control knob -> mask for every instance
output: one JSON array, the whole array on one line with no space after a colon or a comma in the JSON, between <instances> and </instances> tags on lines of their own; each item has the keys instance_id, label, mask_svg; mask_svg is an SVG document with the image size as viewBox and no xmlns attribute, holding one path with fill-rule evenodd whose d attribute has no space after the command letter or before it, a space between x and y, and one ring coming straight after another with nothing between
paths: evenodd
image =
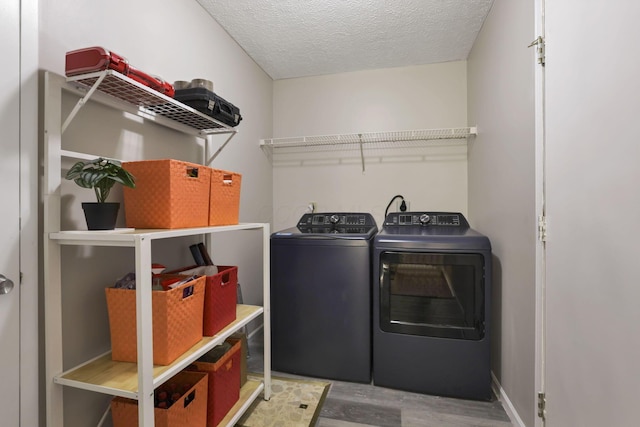
<instances>
[{"instance_id":1,"label":"control knob","mask_svg":"<svg viewBox=\"0 0 640 427\"><path fill-rule=\"evenodd\" d=\"M336 214L332 214L329 219L332 224L338 224L340 219L340 217Z\"/></svg>"},{"instance_id":2,"label":"control knob","mask_svg":"<svg viewBox=\"0 0 640 427\"><path fill-rule=\"evenodd\" d=\"M429 215L425 213L420 215L419 220L422 225L425 225L430 222L430 218L431 219Z\"/></svg>"}]
</instances>

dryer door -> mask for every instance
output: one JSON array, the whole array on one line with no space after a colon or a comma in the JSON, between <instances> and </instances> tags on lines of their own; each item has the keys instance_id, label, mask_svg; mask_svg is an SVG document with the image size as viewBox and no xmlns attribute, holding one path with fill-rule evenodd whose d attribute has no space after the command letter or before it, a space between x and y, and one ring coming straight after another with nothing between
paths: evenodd
<instances>
[{"instance_id":1,"label":"dryer door","mask_svg":"<svg viewBox=\"0 0 640 427\"><path fill-rule=\"evenodd\" d=\"M484 279L484 256L479 254L383 252L380 259L380 328L387 332L415 335L474 340L481 340L485 334Z\"/></svg>"}]
</instances>

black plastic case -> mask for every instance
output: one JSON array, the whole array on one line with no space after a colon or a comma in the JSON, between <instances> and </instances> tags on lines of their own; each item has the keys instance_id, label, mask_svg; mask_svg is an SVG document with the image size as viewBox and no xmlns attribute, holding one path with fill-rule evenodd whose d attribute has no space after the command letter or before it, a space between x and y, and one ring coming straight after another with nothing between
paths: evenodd
<instances>
[{"instance_id":1,"label":"black plastic case","mask_svg":"<svg viewBox=\"0 0 640 427\"><path fill-rule=\"evenodd\" d=\"M242 119L239 108L214 93L204 88L199 87L195 88L180 89L176 90L174 98L179 101L230 126L234 127L238 125Z\"/></svg>"}]
</instances>

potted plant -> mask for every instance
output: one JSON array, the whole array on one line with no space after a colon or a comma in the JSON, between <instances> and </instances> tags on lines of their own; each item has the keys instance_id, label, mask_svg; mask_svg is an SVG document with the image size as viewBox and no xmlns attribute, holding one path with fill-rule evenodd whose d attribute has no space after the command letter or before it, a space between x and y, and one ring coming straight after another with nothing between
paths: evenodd
<instances>
[{"instance_id":1,"label":"potted plant","mask_svg":"<svg viewBox=\"0 0 640 427\"><path fill-rule=\"evenodd\" d=\"M111 230L115 228L120 203L110 203L106 201L112 187L118 183L135 189L135 177L123 168L118 160L98 158L88 162L80 161L74 164L66 174L66 179L72 180L79 186L83 188L94 188L97 203L83 202L82 205L89 230Z\"/></svg>"}]
</instances>

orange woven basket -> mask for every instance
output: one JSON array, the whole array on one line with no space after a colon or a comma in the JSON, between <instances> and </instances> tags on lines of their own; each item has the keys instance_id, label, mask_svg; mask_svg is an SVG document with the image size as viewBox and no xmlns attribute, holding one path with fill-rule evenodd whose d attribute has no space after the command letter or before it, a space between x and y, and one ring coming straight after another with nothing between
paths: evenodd
<instances>
[{"instance_id":1,"label":"orange woven basket","mask_svg":"<svg viewBox=\"0 0 640 427\"><path fill-rule=\"evenodd\" d=\"M241 340L230 339L226 340L233 345L216 363L210 363L198 361L194 362L195 369L199 372L204 372L208 373L208 404L207 427L213 427L217 426L239 399L240 388L241 348Z\"/></svg>"},{"instance_id":2,"label":"orange woven basket","mask_svg":"<svg viewBox=\"0 0 640 427\"><path fill-rule=\"evenodd\" d=\"M211 169L202 165L170 159L165 159L122 163L124 168L135 176L136 188L123 187L126 223L127 227L140 228L164 228L168 229L207 226L209 219L209 197L211 181Z\"/></svg>"},{"instance_id":3,"label":"orange woven basket","mask_svg":"<svg viewBox=\"0 0 640 427\"><path fill-rule=\"evenodd\" d=\"M153 339L153 363L157 365L167 365L171 363L191 347L203 338L203 315L205 284L205 275L168 291L152 291ZM106 288L106 295L111 338L112 354L112 360L130 362L137 362L136 292L130 289ZM162 279L174 277L184 279L183 275L159 275Z\"/></svg>"},{"instance_id":4,"label":"orange woven basket","mask_svg":"<svg viewBox=\"0 0 640 427\"><path fill-rule=\"evenodd\" d=\"M215 169L211 169L210 203L209 212L209 226L222 225L231 225L238 224L239 220L239 210L240 198L241 180L242 176L238 173Z\"/></svg>"},{"instance_id":5,"label":"orange woven basket","mask_svg":"<svg viewBox=\"0 0 640 427\"><path fill-rule=\"evenodd\" d=\"M154 408L155 427L166 427L205 426L207 419L208 391L208 377L207 373L182 371L168 381L165 385L180 390L193 384L194 385L167 409ZM134 400L120 397L111 400L111 409L114 427L135 427L139 426L138 411L138 402Z\"/></svg>"}]
</instances>

